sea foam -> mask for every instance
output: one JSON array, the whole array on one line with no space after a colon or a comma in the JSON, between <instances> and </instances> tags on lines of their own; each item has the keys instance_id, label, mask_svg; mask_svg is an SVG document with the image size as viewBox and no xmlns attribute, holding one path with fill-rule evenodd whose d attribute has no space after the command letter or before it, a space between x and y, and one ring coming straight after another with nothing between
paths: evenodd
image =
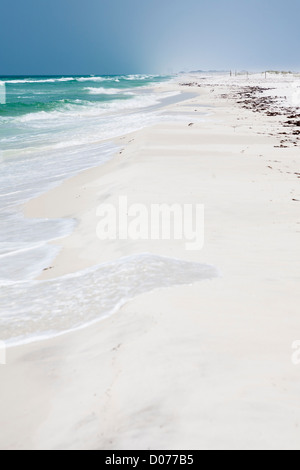
<instances>
[{"instance_id":1,"label":"sea foam","mask_svg":"<svg viewBox=\"0 0 300 470\"><path fill-rule=\"evenodd\" d=\"M36 338L41 338L49 337L87 326L112 314L128 301L137 296L154 290L173 286L186 285L219 277L219 272L212 266L144 253L126 257L56 279L47 281L18 282L13 284L1 285L2 295L0 299L0 327L2 340L8 340L8 344L13 344L32 341Z\"/></svg>"}]
</instances>

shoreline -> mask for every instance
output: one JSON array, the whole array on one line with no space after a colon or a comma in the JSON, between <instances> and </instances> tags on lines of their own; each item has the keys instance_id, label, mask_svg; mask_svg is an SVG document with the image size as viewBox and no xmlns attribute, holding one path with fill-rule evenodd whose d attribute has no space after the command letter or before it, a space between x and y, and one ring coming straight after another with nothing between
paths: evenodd
<instances>
[{"instance_id":1,"label":"shoreline","mask_svg":"<svg viewBox=\"0 0 300 470\"><path fill-rule=\"evenodd\" d=\"M225 83L215 90L209 85L197 89L198 96L169 107L183 119L160 123L126 136L121 141L124 151L102 167L79 174L53 190L26 204L25 215L51 217L76 215L80 223L70 236L58 242L64 247L54 262L54 269L43 272L42 279L49 279L126 255L147 252L217 266L224 276L209 283L201 283L145 293L130 301L113 315L90 327L60 337L9 349L8 364L0 369L3 378L0 405L3 428L0 432L0 448L69 449L186 449L299 448L297 425L300 419L297 403L299 370L290 362L291 346L297 335L299 295L297 289L299 274L296 257L299 234L297 173L299 169L296 148L274 148L278 141L275 129L281 129L279 116L269 117L241 108L232 100L220 97L223 91L230 91ZM134 202L200 202L206 205L206 238L204 251L188 253L181 242L154 243L150 241L133 243L110 242L100 249L94 231L96 206L101 201L114 202L116 195L124 193ZM202 122L203 102L211 111L210 119Z\"/></svg>"}]
</instances>

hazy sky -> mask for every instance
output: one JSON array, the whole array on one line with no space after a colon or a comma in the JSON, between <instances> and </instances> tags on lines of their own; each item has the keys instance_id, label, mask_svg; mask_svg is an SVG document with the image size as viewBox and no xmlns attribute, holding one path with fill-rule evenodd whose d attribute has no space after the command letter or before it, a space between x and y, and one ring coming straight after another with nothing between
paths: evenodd
<instances>
[{"instance_id":1,"label":"hazy sky","mask_svg":"<svg viewBox=\"0 0 300 470\"><path fill-rule=\"evenodd\" d=\"M0 75L11 74L109 74L132 73L167 73L181 70L202 69L289 69L300 70L300 0L0 0Z\"/></svg>"}]
</instances>

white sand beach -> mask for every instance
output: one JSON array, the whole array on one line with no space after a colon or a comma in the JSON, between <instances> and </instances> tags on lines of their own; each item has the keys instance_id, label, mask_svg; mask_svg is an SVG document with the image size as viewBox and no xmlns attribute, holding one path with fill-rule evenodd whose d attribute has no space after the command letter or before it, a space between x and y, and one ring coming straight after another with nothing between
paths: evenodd
<instances>
[{"instance_id":1,"label":"white sand beach","mask_svg":"<svg viewBox=\"0 0 300 470\"><path fill-rule=\"evenodd\" d=\"M157 91L192 92L190 99L165 106L168 119L117 139L118 155L101 166L82 172L25 205L24 212L27 218L72 218L78 222L73 234L53 242L62 249L38 280L49 280L134 254L147 253L215 266L220 277L187 285L163 288L139 295L110 316L86 328L42 341L8 348L6 365L0 365L0 449L300 449L300 365L292 364L293 342L300 339L299 308L300 300L299 277L300 192L299 137L296 133L298 119L289 117L296 102L300 77L291 75L207 76L192 74L158 86ZM101 241L96 237L97 208L102 202L116 204L120 195L126 195L129 202L149 205L153 203L205 204L205 244L201 251L187 251L182 240L117 240ZM274 102L265 104L266 109L249 109L255 94L244 87L273 88L256 94L274 98ZM284 110L285 114L271 114L273 109ZM295 123L284 127L288 119Z\"/></svg>"}]
</instances>

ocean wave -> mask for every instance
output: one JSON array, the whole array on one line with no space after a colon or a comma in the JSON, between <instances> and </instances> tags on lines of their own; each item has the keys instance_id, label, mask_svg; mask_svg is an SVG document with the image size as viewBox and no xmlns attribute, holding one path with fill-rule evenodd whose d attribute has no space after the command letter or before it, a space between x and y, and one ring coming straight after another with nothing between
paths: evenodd
<instances>
[{"instance_id":1,"label":"ocean wave","mask_svg":"<svg viewBox=\"0 0 300 470\"><path fill-rule=\"evenodd\" d=\"M76 81L76 78L72 77L60 77L62 78L58 78L38 79L22 79L8 80L4 81L4 83L9 84L23 84L27 83L32 84L37 83L37 84L41 83L46 83L65 82Z\"/></svg>"},{"instance_id":2,"label":"ocean wave","mask_svg":"<svg viewBox=\"0 0 300 470\"><path fill-rule=\"evenodd\" d=\"M78 77L75 79L79 82L85 82L89 81L102 82L107 80L107 78L99 76L100 77Z\"/></svg>"},{"instance_id":3,"label":"ocean wave","mask_svg":"<svg viewBox=\"0 0 300 470\"><path fill-rule=\"evenodd\" d=\"M86 270L48 281L29 281L12 285L6 283L1 286L2 292L0 299L0 323L2 339L12 343L18 338L24 341L52 332L52 336L83 327L96 322L112 314L128 301L139 295L159 288L191 284L205 280L214 279L220 275L217 269L210 265L191 262L145 253L141 253L93 267ZM14 302L17 296L20 302Z\"/></svg>"},{"instance_id":4,"label":"ocean wave","mask_svg":"<svg viewBox=\"0 0 300 470\"><path fill-rule=\"evenodd\" d=\"M71 82L106 82L104 81L113 82L120 82L120 80L130 80L128 81L137 80L150 80L159 77L159 75L137 75L131 75L109 76L85 76L79 77L75 76L69 77L61 77L37 78L31 77L12 79L1 79L2 82L8 84L39 84L48 83Z\"/></svg>"},{"instance_id":5,"label":"ocean wave","mask_svg":"<svg viewBox=\"0 0 300 470\"><path fill-rule=\"evenodd\" d=\"M125 80L145 80L149 79L149 80L160 76L156 75L142 75L136 74L134 75L124 75L119 78L121 78Z\"/></svg>"},{"instance_id":6,"label":"ocean wave","mask_svg":"<svg viewBox=\"0 0 300 470\"><path fill-rule=\"evenodd\" d=\"M115 77L103 76L97 76L93 77L80 77L75 79L79 82L90 82L88 81L95 82L106 82L104 81L113 82L119 82L119 78Z\"/></svg>"},{"instance_id":7,"label":"ocean wave","mask_svg":"<svg viewBox=\"0 0 300 470\"><path fill-rule=\"evenodd\" d=\"M145 94L139 95L128 93L128 99L124 99L119 92L120 98L112 100L95 102L87 101L76 101L60 100L47 109L37 110L34 112L15 117L14 121L17 123L36 125L41 128L48 125L52 122L57 126L73 119L82 119L94 117L100 117L105 113L112 111L114 112L145 108L156 105L163 99L178 95L180 92L175 91L158 94Z\"/></svg>"},{"instance_id":8,"label":"ocean wave","mask_svg":"<svg viewBox=\"0 0 300 470\"><path fill-rule=\"evenodd\" d=\"M128 91L129 90L113 88L109 88L97 87L99 88L91 87L87 87L83 89L90 92L88 93L95 95L100 94L115 95L120 94L133 95L133 93Z\"/></svg>"},{"instance_id":9,"label":"ocean wave","mask_svg":"<svg viewBox=\"0 0 300 470\"><path fill-rule=\"evenodd\" d=\"M115 81L115 78L111 77L105 77L97 76L99 77L92 76L89 76L85 77L64 77L54 78L56 77L50 78L34 78L14 79L4 80L3 82L7 84L40 84L49 83L70 82L84 82L93 81L97 82L108 81Z\"/></svg>"}]
</instances>

